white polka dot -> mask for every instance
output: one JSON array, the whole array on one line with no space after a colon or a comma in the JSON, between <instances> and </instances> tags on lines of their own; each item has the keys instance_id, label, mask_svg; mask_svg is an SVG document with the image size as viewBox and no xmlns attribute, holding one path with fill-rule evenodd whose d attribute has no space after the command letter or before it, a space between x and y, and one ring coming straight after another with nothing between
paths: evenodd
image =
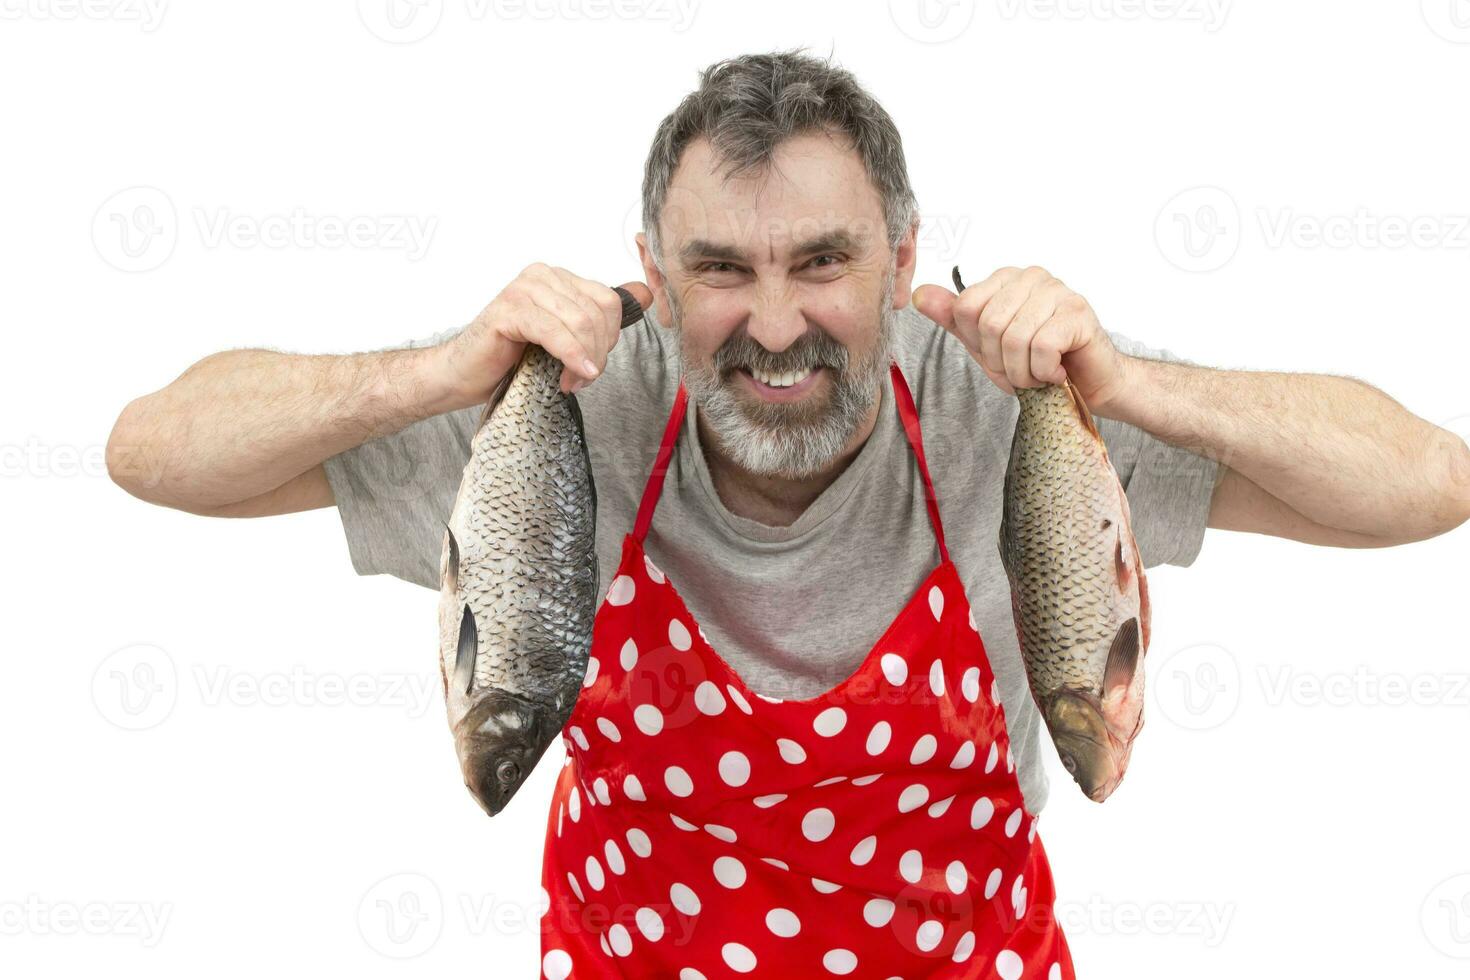
<instances>
[{"instance_id":1,"label":"white polka dot","mask_svg":"<svg viewBox=\"0 0 1470 980\"><path fill-rule=\"evenodd\" d=\"M634 640L630 638L625 642L621 648L619 658L619 662L622 668L626 671L631 671L636 664L639 654L637 646Z\"/></svg>"},{"instance_id":2,"label":"white polka dot","mask_svg":"<svg viewBox=\"0 0 1470 980\"><path fill-rule=\"evenodd\" d=\"M858 777L854 777L851 781L853 786L866 786L876 781L881 777L882 773L875 773Z\"/></svg>"},{"instance_id":3,"label":"white polka dot","mask_svg":"<svg viewBox=\"0 0 1470 980\"><path fill-rule=\"evenodd\" d=\"M948 767L952 769L963 769L971 765L975 759L976 751L974 743L970 741L964 741L956 752Z\"/></svg>"},{"instance_id":4,"label":"white polka dot","mask_svg":"<svg viewBox=\"0 0 1470 980\"><path fill-rule=\"evenodd\" d=\"M745 867L737 858L730 856L722 856L713 863L713 870L716 880L726 888L736 889L744 885L747 875Z\"/></svg>"},{"instance_id":5,"label":"white polka dot","mask_svg":"<svg viewBox=\"0 0 1470 980\"><path fill-rule=\"evenodd\" d=\"M588 855L585 865L585 874L589 886L595 890L603 889L605 882L605 876L601 866L595 856Z\"/></svg>"},{"instance_id":6,"label":"white polka dot","mask_svg":"<svg viewBox=\"0 0 1470 980\"><path fill-rule=\"evenodd\" d=\"M767 927L774 935L784 938L794 937L800 930L800 922L797 916L791 910L783 908L774 908L768 912L765 919Z\"/></svg>"},{"instance_id":7,"label":"white polka dot","mask_svg":"<svg viewBox=\"0 0 1470 980\"><path fill-rule=\"evenodd\" d=\"M727 683L726 687L731 699L742 712L748 715L752 714L751 706L738 689Z\"/></svg>"},{"instance_id":8,"label":"white polka dot","mask_svg":"<svg viewBox=\"0 0 1470 980\"><path fill-rule=\"evenodd\" d=\"M665 784L669 791L678 797L689 797L693 792L693 785L692 780L686 770L678 766L670 766L665 770L664 779Z\"/></svg>"},{"instance_id":9,"label":"white polka dot","mask_svg":"<svg viewBox=\"0 0 1470 980\"><path fill-rule=\"evenodd\" d=\"M692 642L692 638L687 628L678 618L670 620L668 628L668 636L670 644L675 648L682 651L690 649Z\"/></svg>"},{"instance_id":10,"label":"white polka dot","mask_svg":"<svg viewBox=\"0 0 1470 980\"><path fill-rule=\"evenodd\" d=\"M562 834L563 826L564 806L560 804L558 805L557 834L559 838Z\"/></svg>"},{"instance_id":11,"label":"white polka dot","mask_svg":"<svg viewBox=\"0 0 1470 980\"><path fill-rule=\"evenodd\" d=\"M727 843L734 843L737 839L737 834L733 829L726 826L712 823L706 823L703 829L712 836Z\"/></svg>"},{"instance_id":12,"label":"white polka dot","mask_svg":"<svg viewBox=\"0 0 1470 980\"><path fill-rule=\"evenodd\" d=\"M677 980L707 980L706 975L695 969L687 967L680 970Z\"/></svg>"},{"instance_id":13,"label":"white polka dot","mask_svg":"<svg viewBox=\"0 0 1470 980\"><path fill-rule=\"evenodd\" d=\"M550 896L544 886L539 887L538 917L544 917L550 906Z\"/></svg>"},{"instance_id":14,"label":"white polka dot","mask_svg":"<svg viewBox=\"0 0 1470 980\"><path fill-rule=\"evenodd\" d=\"M999 690L998 679L993 679L990 692L991 703L997 706L1001 704L1001 700Z\"/></svg>"},{"instance_id":15,"label":"white polka dot","mask_svg":"<svg viewBox=\"0 0 1470 980\"><path fill-rule=\"evenodd\" d=\"M579 726L574 725L569 727L569 732L572 738L583 751L590 749L590 745L584 732Z\"/></svg>"},{"instance_id":16,"label":"white polka dot","mask_svg":"<svg viewBox=\"0 0 1470 980\"><path fill-rule=\"evenodd\" d=\"M801 745L792 740L784 738L778 738L777 745L781 758L789 764L800 764L806 760L806 753Z\"/></svg>"},{"instance_id":17,"label":"white polka dot","mask_svg":"<svg viewBox=\"0 0 1470 980\"><path fill-rule=\"evenodd\" d=\"M722 755L718 763L718 769L721 779L728 785L735 787L743 785L748 781L751 771L749 760L742 752L731 750Z\"/></svg>"},{"instance_id":18,"label":"white polka dot","mask_svg":"<svg viewBox=\"0 0 1470 980\"><path fill-rule=\"evenodd\" d=\"M721 952L722 957L729 968L739 973L749 973L755 968L756 960L754 953L747 947L738 943L731 942L723 944Z\"/></svg>"},{"instance_id":19,"label":"white polka dot","mask_svg":"<svg viewBox=\"0 0 1470 980\"><path fill-rule=\"evenodd\" d=\"M611 805L611 799L608 784L604 778L599 777L594 780L593 790L596 798L601 805Z\"/></svg>"},{"instance_id":20,"label":"white polka dot","mask_svg":"<svg viewBox=\"0 0 1470 980\"><path fill-rule=\"evenodd\" d=\"M945 689L944 677L942 664L939 659L935 659L931 665L929 673L929 682L932 693L937 697L943 696Z\"/></svg>"},{"instance_id":21,"label":"white polka dot","mask_svg":"<svg viewBox=\"0 0 1470 980\"><path fill-rule=\"evenodd\" d=\"M819 807L809 811L803 816L802 827L803 836L808 840L814 842L821 842L831 835L835 826L835 818L833 812L827 808Z\"/></svg>"},{"instance_id":22,"label":"white polka dot","mask_svg":"<svg viewBox=\"0 0 1470 980\"><path fill-rule=\"evenodd\" d=\"M928 815L932 818L939 818L947 811L955 798L953 794L930 805L927 811Z\"/></svg>"},{"instance_id":23,"label":"white polka dot","mask_svg":"<svg viewBox=\"0 0 1470 980\"><path fill-rule=\"evenodd\" d=\"M978 633L978 626L974 617L974 612L972 607L968 610L967 619L970 628Z\"/></svg>"},{"instance_id":24,"label":"white polka dot","mask_svg":"<svg viewBox=\"0 0 1470 980\"><path fill-rule=\"evenodd\" d=\"M951 892L958 895L963 893L968 883L968 873L963 863L958 860L954 860L946 868L945 876L947 886Z\"/></svg>"},{"instance_id":25,"label":"white polka dot","mask_svg":"<svg viewBox=\"0 0 1470 980\"><path fill-rule=\"evenodd\" d=\"M605 859L609 870L618 875L624 874L626 870L626 863L621 851L614 840L608 840L605 844L604 851Z\"/></svg>"},{"instance_id":26,"label":"white polka dot","mask_svg":"<svg viewBox=\"0 0 1470 980\"><path fill-rule=\"evenodd\" d=\"M972 829L978 830L988 824L995 812L994 803L987 797L981 797L973 804L970 820Z\"/></svg>"},{"instance_id":27,"label":"white polka dot","mask_svg":"<svg viewBox=\"0 0 1470 980\"><path fill-rule=\"evenodd\" d=\"M786 862L779 859L768 857L763 857L761 860L775 867L790 871L789 866Z\"/></svg>"},{"instance_id":28,"label":"white polka dot","mask_svg":"<svg viewBox=\"0 0 1470 980\"><path fill-rule=\"evenodd\" d=\"M649 704L641 704L633 711L635 724L645 735L656 736L662 731L664 724L664 717L656 706Z\"/></svg>"},{"instance_id":29,"label":"white polka dot","mask_svg":"<svg viewBox=\"0 0 1470 980\"><path fill-rule=\"evenodd\" d=\"M942 923L937 920L930 919L922 922L916 932L915 945L922 952L929 952L936 948L943 937L944 927Z\"/></svg>"},{"instance_id":30,"label":"white polka dot","mask_svg":"<svg viewBox=\"0 0 1470 980\"><path fill-rule=\"evenodd\" d=\"M607 936L604 932L599 938L600 945L605 955L611 958L614 954L608 942Z\"/></svg>"},{"instance_id":31,"label":"white polka dot","mask_svg":"<svg viewBox=\"0 0 1470 980\"><path fill-rule=\"evenodd\" d=\"M1022 809L1016 808L1007 819L1004 826L1004 830L1006 837L1013 837L1019 827L1023 813Z\"/></svg>"},{"instance_id":32,"label":"white polka dot","mask_svg":"<svg viewBox=\"0 0 1470 980\"><path fill-rule=\"evenodd\" d=\"M579 790L576 786L572 786L569 792L567 803L568 814L574 822L578 822L581 814L581 798Z\"/></svg>"},{"instance_id":33,"label":"white polka dot","mask_svg":"<svg viewBox=\"0 0 1470 980\"><path fill-rule=\"evenodd\" d=\"M907 787L901 792L898 802L898 810L902 813L910 812L927 802L929 798L929 789L923 784L916 783Z\"/></svg>"},{"instance_id":34,"label":"white polka dot","mask_svg":"<svg viewBox=\"0 0 1470 980\"><path fill-rule=\"evenodd\" d=\"M635 591L635 582L629 575L619 575L612 581L606 596L606 601L613 606L622 606L628 604L633 598Z\"/></svg>"},{"instance_id":35,"label":"white polka dot","mask_svg":"<svg viewBox=\"0 0 1470 980\"><path fill-rule=\"evenodd\" d=\"M567 980L571 973L572 967L572 961L568 953L560 949L553 949L546 953L542 962L542 972L546 980Z\"/></svg>"},{"instance_id":36,"label":"white polka dot","mask_svg":"<svg viewBox=\"0 0 1470 980\"><path fill-rule=\"evenodd\" d=\"M994 770L999 758L998 751L998 743L992 743L987 758L984 771L988 773Z\"/></svg>"},{"instance_id":37,"label":"white polka dot","mask_svg":"<svg viewBox=\"0 0 1470 980\"><path fill-rule=\"evenodd\" d=\"M1035 838L1037 825L1039 818L1034 816L1028 828L1028 832L1027 836L1028 842L1032 842Z\"/></svg>"},{"instance_id":38,"label":"white polka dot","mask_svg":"<svg viewBox=\"0 0 1470 980\"><path fill-rule=\"evenodd\" d=\"M1008 772L1013 772L1015 765L1011 747L1008 745L1006 753L1006 763Z\"/></svg>"},{"instance_id":39,"label":"white polka dot","mask_svg":"<svg viewBox=\"0 0 1470 980\"><path fill-rule=\"evenodd\" d=\"M665 575L654 563L646 553L644 559L645 568L651 580L662 585L665 581Z\"/></svg>"},{"instance_id":40,"label":"white polka dot","mask_svg":"<svg viewBox=\"0 0 1470 980\"><path fill-rule=\"evenodd\" d=\"M1053 963L1048 972L1048 980L1062 980L1063 975L1059 963Z\"/></svg>"},{"instance_id":41,"label":"white polka dot","mask_svg":"<svg viewBox=\"0 0 1470 980\"><path fill-rule=\"evenodd\" d=\"M604 717L600 717L596 720L596 724L600 732L611 741L618 742L622 739L620 731L612 721Z\"/></svg>"},{"instance_id":42,"label":"white polka dot","mask_svg":"<svg viewBox=\"0 0 1470 980\"><path fill-rule=\"evenodd\" d=\"M964 673L961 680L961 691L964 698L971 702L977 701L980 694L980 669L976 667L970 667Z\"/></svg>"},{"instance_id":43,"label":"white polka dot","mask_svg":"<svg viewBox=\"0 0 1470 980\"><path fill-rule=\"evenodd\" d=\"M997 974L1004 980L1019 980L1022 974L1023 962L1017 954L1009 950L1004 950L996 957L995 966Z\"/></svg>"},{"instance_id":44,"label":"white polka dot","mask_svg":"<svg viewBox=\"0 0 1470 980\"><path fill-rule=\"evenodd\" d=\"M1020 903L1020 897L1024 891L1024 874L1018 874L1014 880L1011 891L1011 900L1013 905Z\"/></svg>"},{"instance_id":45,"label":"white polka dot","mask_svg":"<svg viewBox=\"0 0 1470 980\"><path fill-rule=\"evenodd\" d=\"M974 932L968 930L960 937L952 954L952 961L958 963L966 961L974 952L976 938Z\"/></svg>"},{"instance_id":46,"label":"white polka dot","mask_svg":"<svg viewBox=\"0 0 1470 980\"><path fill-rule=\"evenodd\" d=\"M850 860L854 865L863 866L870 862L875 853L877 841L876 835L870 835L859 842L851 851Z\"/></svg>"},{"instance_id":47,"label":"white polka dot","mask_svg":"<svg viewBox=\"0 0 1470 980\"><path fill-rule=\"evenodd\" d=\"M670 899L675 908L680 912L686 915L691 916L698 914L701 909L701 903L698 897L688 886L676 881L670 888Z\"/></svg>"},{"instance_id":48,"label":"white polka dot","mask_svg":"<svg viewBox=\"0 0 1470 980\"><path fill-rule=\"evenodd\" d=\"M625 926L619 923L610 927L607 934L611 948L616 955L622 957L629 955L632 947L631 937Z\"/></svg>"},{"instance_id":49,"label":"white polka dot","mask_svg":"<svg viewBox=\"0 0 1470 980\"><path fill-rule=\"evenodd\" d=\"M926 734L917 740L911 752L910 765L921 765L932 759L937 750L937 739L931 734Z\"/></svg>"},{"instance_id":50,"label":"white polka dot","mask_svg":"<svg viewBox=\"0 0 1470 980\"><path fill-rule=\"evenodd\" d=\"M930 608L933 615L936 620L940 620L942 614L944 603L944 597L942 592L938 586L932 586L929 592L928 599Z\"/></svg>"},{"instance_id":51,"label":"white polka dot","mask_svg":"<svg viewBox=\"0 0 1470 980\"><path fill-rule=\"evenodd\" d=\"M911 884L917 883L922 875L922 857L919 851L915 849L910 849L901 856L899 865L900 875Z\"/></svg>"},{"instance_id":52,"label":"white polka dot","mask_svg":"<svg viewBox=\"0 0 1470 980\"><path fill-rule=\"evenodd\" d=\"M836 784L846 780L848 776L842 775L838 775L824 779L812 784L814 788L823 787Z\"/></svg>"},{"instance_id":53,"label":"white polka dot","mask_svg":"<svg viewBox=\"0 0 1470 980\"><path fill-rule=\"evenodd\" d=\"M838 948L830 950L824 954L822 963L825 969L835 975L846 975L852 973L857 965L857 957L852 951Z\"/></svg>"},{"instance_id":54,"label":"white polka dot","mask_svg":"<svg viewBox=\"0 0 1470 980\"><path fill-rule=\"evenodd\" d=\"M694 701L696 706L703 714L713 716L718 715L724 711L726 706L725 698L714 683L707 680L700 683L696 688L694 694Z\"/></svg>"},{"instance_id":55,"label":"white polka dot","mask_svg":"<svg viewBox=\"0 0 1470 980\"><path fill-rule=\"evenodd\" d=\"M646 799L642 786L636 775L630 773L625 777L623 785L625 795L631 800L643 803Z\"/></svg>"},{"instance_id":56,"label":"white polka dot","mask_svg":"<svg viewBox=\"0 0 1470 980\"><path fill-rule=\"evenodd\" d=\"M834 736L844 729L847 719L846 713L843 708L834 706L826 709L817 715L813 723L813 727L817 734L827 737Z\"/></svg>"},{"instance_id":57,"label":"white polka dot","mask_svg":"<svg viewBox=\"0 0 1470 980\"><path fill-rule=\"evenodd\" d=\"M645 832L638 828L629 828L625 835L631 850L639 857L645 858L651 855L651 840Z\"/></svg>"},{"instance_id":58,"label":"white polka dot","mask_svg":"<svg viewBox=\"0 0 1470 980\"><path fill-rule=\"evenodd\" d=\"M698 826L682 818L676 814L669 813L671 820L676 827L681 830L691 832L699 830Z\"/></svg>"},{"instance_id":59,"label":"white polka dot","mask_svg":"<svg viewBox=\"0 0 1470 980\"><path fill-rule=\"evenodd\" d=\"M869 755L878 755L885 751L891 741L892 729L890 724L886 721L879 721L871 729L866 742L866 750Z\"/></svg>"},{"instance_id":60,"label":"white polka dot","mask_svg":"<svg viewBox=\"0 0 1470 980\"><path fill-rule=\"evenodd\" d=\"M598 676L600 665L598 658L594 657L589 657L583 683L583 687L587 687L593 684Z\"/></svg>"},{"instance_id":61,"label":"white polka dot","mask_svg":"<svg viewBox=\"0 0 1470 980\"><path fill-rule=\"evenodd\" d=\"M756 806L764 809L772 807L787 798L787 794L777 794L766 795L754 798L753 801Z\"/></svg>"},{"instance_id":62,"label":"white polka dot","mask_svg":"<svg viewBox=\"0 0 1470 980\"><path fill-rule=\"evenodd\" d=\"M820 893L825 894L835 893L841 889L841 885L826 880L813 877L811 881L814 889Z\"/></svg>"},{"instance_id":63,"label":"white polka dot","mask_svg":"<svg viewBox=\"0 0 1470 980\"><path fill-rule=\"evenodd\" d=\"M662 918L653 908L641 907L635 912L635 921L639 930L649 941L656 942L664 936L665 926Z\"/></svg>"},{"instance_id":64,"label":"white polka dot","mask_svg":"<svg viewBox=\"0 0 1470 980\"><path fill-rule=\"evenodd\" d=\"M999 887L1002 879L1002 870L996 867L987 878L983 894L986 900L993 898Z\"/></svg>"},{"instance_id":65,"label":"white polka dot","mask_svg":"<svg viewBox=\"0 0 1470 980\"><path fill-rule=\"evenodd\" d=\"M894 915L895 905L892 901L882 898L873 898L865 904L863 912L864 920L871 926L877 928L887 925Z\"/></svg>"},{"instance_id":66,"label":"white polka dot","mask_svg":"<svg viewBox=\"0 0 1470 980\"><path fill-rule=\"evenodd\" d=\"M892 653L886 653L880 659L880 665L885 676L889 683L895 686L904 684L908 676L908 664L902 656Z\"/></svg>"},{"instance_id":67,"label":"white polka dot","mask_svg":"<svg viewBox=\"0 0 1470 980\"><path fill-rule=\"evenodd\" d=\"M579 901L584 901L585 897L579 882L573 872L567 872L567 878L572 889Z\"/></svg>"}]
</instances>

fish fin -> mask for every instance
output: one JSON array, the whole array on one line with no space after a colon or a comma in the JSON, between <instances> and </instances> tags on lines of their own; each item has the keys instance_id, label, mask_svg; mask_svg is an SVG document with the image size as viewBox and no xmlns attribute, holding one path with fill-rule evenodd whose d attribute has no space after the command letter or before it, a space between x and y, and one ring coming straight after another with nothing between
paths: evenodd
<instances>
[{"instance_id":1,"label":"fish fin","mask_svg":"<svg viewBox=\"0 0 1470 980\"><path fill-rule=\"evenodd\" d=\"M441 589L446 592L457 592L460 567L460 553L456 537L446 521L445 526L447 540L446 544L448 551Z\"/></svg>"},{"instance_id":2,"label":"fish fin","mask_svg":"<svg viewBox=\"0 0 1470 980\"><path fill-rule=\"evenodd\" d=\"M962 292L967 288L963 282L957 265L955 265L952 270L952 279L958 292Z\"/></svg>"},{"instance_id":3,"label":"fish fin","mask_svg":"<svg viewBox=\"0 0 1470 980\"><path fill-rule=\"evenodd\" d=\"M1092 435L1098 439L1099 444L1103 443L1102 438L1092 415L1082 396L1070 380L1065 380L1063 384L1083 424ZM1104 445L1104 452L1106 455L1106 449Z\"/></svg>"},{"instance_id":4,"label":"fish fin","mask_svg":"<svg viewBox=\"0 0 1470 980\"><path fill-rule=\"evenodd\" d=\"M476 426L476 430L482 428L502 399L511 382L521 369L525 362L530 346L529 343L523 351L520 358L515 365L499 381L486 402L482 413Z\"/></svg>"},{"instance_id":5,"label":"fish fin","mask_svg":"<svg viewBox=\"0 0 1470 980\"><path fill-rule=\"evenodd\" d=\"M453 684L455 689L465 694L469 694L473 681L475 663L478 651L478 635L477 626L473 613L468 604L464 604L458 639L456 660L454 669Z\"/></svg>"},{"instance_id":6,"label":"fish fin","mask_svg":"<svg viewBox=\"0 0 1470 980\"><path fill-rule=\"evenodd\" d=\"M1135 560L1132 547L1125 548L1123 528L1120 524L1114 524L1115 536L1115 547L1114 552L1116 577L1119 594L1125 594L1129 591L1136 566L1130 563Z\"/></svg>"},{"instance_id":7,"label":"fish fin","mask_svg":"<svg viewBox=\"0 0 1470 980\"><path fill-rule=\"evenodd\" d=\"M1131 617L1119 626L1109 650L1102 681L1102 691L1105 698L1110 690L1120 687L1126 688L1131 685L1137 668L1140 654L1139 622L1137 617Z\"/></svg>"},{"instance_id":8,"label":"fish fin","mask_svg":"<svg viewBox=\"0 0 1470 980\"><path fill-rule=\"evenodd\" d=\"M1139 550L1135 539L1130 539L1139 588L1139 617L1141 625L1141 651L1146 653L1150 642L1151 628L1151 607L1146 575Z\"/></svg>"}]
</instances>

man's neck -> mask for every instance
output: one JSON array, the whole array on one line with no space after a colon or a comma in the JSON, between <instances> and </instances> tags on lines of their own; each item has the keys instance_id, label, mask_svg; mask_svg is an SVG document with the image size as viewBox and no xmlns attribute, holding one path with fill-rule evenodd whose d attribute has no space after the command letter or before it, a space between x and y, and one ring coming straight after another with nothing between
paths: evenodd
<instances>
[{"instance_id":1,"label":"man's neck","mask_svg":"<svg viewBox=\"0 0 1470 980\"><path fill-rule=\"evenodd\" d=\"M875 428L881 399L875 399L872 409L832 463L817 473L798 479L786 479L753 473L739 466L724 454L696 405L695 414L701 448L717 494L727 510L740 517L773 527L789 527L841 474L857 456Z\"/></svg>"}]
</instances>

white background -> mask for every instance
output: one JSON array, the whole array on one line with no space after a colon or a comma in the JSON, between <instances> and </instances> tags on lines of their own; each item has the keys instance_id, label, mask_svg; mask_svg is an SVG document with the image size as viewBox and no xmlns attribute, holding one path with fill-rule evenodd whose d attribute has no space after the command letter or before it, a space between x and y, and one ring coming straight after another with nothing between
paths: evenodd
<instances>
[{"instance_id":1,"label":"white background","mask_svg":"<svg viewBox=\"0 0 1470 980\"><path fill-rule=\"evenodd\" d=\"M893 4L532 0L525 6L422 0L390 20L382 0L326 4L0 0L4 183L0 191L5 647L0 692L0 972L44 976L535 976L540 852L558 742L512 808L491 824L460 786L434 665L434 593L387 578L355 577L334 510L234 523L142 505L107 480L101 452L118 410L212 351L244 345L332 353L386 346L464 323L527 263L539 259L614 283L638 275L631 248L644 154L653 129L713 59L802 43L855 71L897 119L925 223L919 280L945 283L955 261L973 282L998 265L1042 263L1089 298L1108 328L1214 366L1349 374L1374 383L1423 418L1470 434L1466 90L1470 90L1470 4L1080 0L893 0ZM1463 976L1470 965L1470 839L1464 834L1470 699L1464 529L1424 544L1357 553L1212 530L1194 567L1154 570L1149 722L1123 789L1102 808L1082 800L1052 759L1055 792L1041 824L1081 977ZM334 246L329 224L362 218L363 240Z\"/></svg>"}]
</instances>

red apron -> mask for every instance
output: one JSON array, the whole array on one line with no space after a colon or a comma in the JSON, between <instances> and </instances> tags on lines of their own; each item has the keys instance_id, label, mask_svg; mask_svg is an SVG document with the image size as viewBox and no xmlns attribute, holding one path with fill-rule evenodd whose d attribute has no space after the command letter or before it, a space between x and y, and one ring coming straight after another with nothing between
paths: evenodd
<instances>
[{"instance_id":1,"label":"red apron","mask_svg":"<svg viewBox=\"0 0 1470 980\"><path fill-rule=\"evenodd\" d=\"M1066 941L1053 915L1054 888L1034 816L1025 811L990 666L956 567L947 552L912 397L896 362L889 368L898 410L921 475L941 560L852 675L824 694L796 701L755 695L708 643L673 585L642 548L685 412L687 394L681 382L632 532L625 536L620 566L596 615L586 680L563 734L568 755L552 797L543 863L542 971L551 980L621 977L708 980L737 976L1073 980Z\"/></svg>"}]
</instances>

